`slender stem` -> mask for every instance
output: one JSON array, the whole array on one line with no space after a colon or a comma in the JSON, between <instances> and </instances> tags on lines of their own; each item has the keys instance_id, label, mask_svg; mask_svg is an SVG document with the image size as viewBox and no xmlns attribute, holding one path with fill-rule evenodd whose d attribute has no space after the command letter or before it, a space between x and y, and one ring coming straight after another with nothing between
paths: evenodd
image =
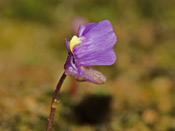
<instances>
[{"instance_id":1,"label":"slender stem","mask_svg":"<svg viewBox=\"0 0 175 131\"><path fill-rule=\"evenodd\" d=\"M65 72L64 72L61 77L57 85L54 93L53 96L51 104L50 115L48 121L47 131L52 131L53 121L55 112L59 101L57 100L58 94L62 85L63 82L66 77L66 76Z\"/></svg>"}]
</instances>

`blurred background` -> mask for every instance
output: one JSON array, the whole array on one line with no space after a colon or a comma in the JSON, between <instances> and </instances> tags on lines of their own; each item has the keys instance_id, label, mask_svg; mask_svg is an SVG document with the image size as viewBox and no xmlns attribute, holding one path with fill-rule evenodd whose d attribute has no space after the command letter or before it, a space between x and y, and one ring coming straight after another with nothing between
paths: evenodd
<instances>
[{"instance_id":1,"label":"blurred background","mask_svg":"<svg viewBox=\"0 0 175 131\"><path fill-rule=\"evenodd\" d=\"M89 22L98 22L106 19L110 20L117 35L118 40L114 48L118 58L115 64L107 67L101 66L95 67L107 77L107 83L103 85L97 85L85 82L81 83L76 81L71 77L67 77L61 89L59 96L60 102L58 106L54 122L54 131L175 131L175 88L174 84L175 76L175 0L135 0L129 1L125 0L121 1L117 0L29 0L0 0L0 131L43 131L46 129L52 96L57 83L64 70L63 66L67 56L67 51L65 43L65 37L69 40L77 31L77 26L81 23L85 24Z\"/></svg>"}]
</instances>

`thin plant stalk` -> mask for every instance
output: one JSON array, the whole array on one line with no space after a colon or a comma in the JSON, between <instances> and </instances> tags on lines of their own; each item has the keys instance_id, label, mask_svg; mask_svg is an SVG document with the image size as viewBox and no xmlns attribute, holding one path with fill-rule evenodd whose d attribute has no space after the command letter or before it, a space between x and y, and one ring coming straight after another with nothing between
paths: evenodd
<instances>
[{"instance_id":1,"label":"thin plant stalk","mask_svg":"<svg viewBox=\"0 0 175 131\"><path fill-rule=\"evenodd\" d=\"M61 77L57 85L54 93L53 96L51 104L50 115L48 121L47 131L52 131L53 123L54 115L59 102L57 98L58 98L58 94L62 85L62 84L64 81L66 77L66 76L65 72L64 72Z\"/></svg>"}]
</instances>

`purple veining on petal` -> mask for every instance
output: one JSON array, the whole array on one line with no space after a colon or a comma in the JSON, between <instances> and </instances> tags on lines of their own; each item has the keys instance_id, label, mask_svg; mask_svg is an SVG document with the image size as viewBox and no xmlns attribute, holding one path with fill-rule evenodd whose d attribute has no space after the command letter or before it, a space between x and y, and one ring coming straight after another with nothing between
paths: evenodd
<instances>
[{"instance_id":1,"label":"purple veining on petal","mask_svg":"<svg viewBox=\"0 0 175 131\"><path fill-rule=\"evenodd\" d=\"M117 40L117 38L113 30L111 23L107 20L97 23L92 23L85 26L85 29L80 28L81 33L79 35L82 37L84 37L84 39L81 44L78 45L74 47L73 52L75 56L75 59L79 59L80 64L85 66L98 65L109 65L113 64L116 60L116 57L114 52L113 49L112 49L115 44Z\"/></svg>"},{"instance_id":2,"label":"purple veining on petal","mask_svg":"<svg viewBox=\"0 0 175 131\"><path fill-rule=\"evenodd\" d=\"M88 66L93 65L110 65L114 64L114 63L116 60L116 56L113 50L109 49L110 50L105 50L104 52L96 53L94 53L89 56L81 58L79 62L80 65Z\"/></svg>"},{"instance_id":3,"label":"purple veining on petal","mask_svg":"<svg viewBox=\"0 0 175 131\"><path fill-rule=\"evenodd\" d=\"M97 25L99 24L97 23L90 23L84 26L80 26L79 31L79 37L83 36L85 34L91 30L91 29Z\"/></svg>"},{"instance_id":4,"label":"purple veining on petal","mask_svg":"<svg viewBox=\"0 0 175 131\"><path fill-rule=\"evenodd\" d=\"M81 37L86 27L87 26L80 25L79 30L78 37Z\"/></svg>"},{"instance_id":5,"label":"purple veining on petal","mask_svg":"<svg viewBox=\"0 0 175 131\"><path fill-rule=\"evenodd\" d=\"M80 81L89 81L93 83L100 84L106 82L106 77L100 72L91 67L93 65L113 65L116 60L116 56L113 47L115 44L117 40L117 38L114 32L111 23L107 20L105 20L98 23L92 23L88 24L85 26L80 26L79 29L79 33L78 35L80 39L81 37L81 43L74 46L71 53L70 48L70 42L66 40L66 45L68 49L69 53L69 55L65 64L65 70L66 74L74 76L74 78Z\"/></svg>"},{"instance_id":6,"label":"purple veining on petal","mask_svg":"<svg viewBox=\"0 0 175 131\"><path fill-rule=\"evenodd\" d=\"M110 32L108 33L107 33L98 37L92 37L94 36L90 37L92 36L85 37L81 44L78 45L74 47L74 53L77 54L78 58L80 57L81 59L81 56L86 54L91 55L87 53L89 53L98 52L96 51L100 52L108 49L112 49L114 45L116 42L116 37L114 33L115 32ZM86 49L86 53L85 51Z\"/></svg>"},{"instance_id":7,"label":"purple veining on petal","mask_svg":"<svg viewBox=\"0 0 175 131\"><path fill-rule=\"evenodd\" d=\"M96 23L92 23L85 25L87 26L82 26L83 28L83 32L81 31L83 33L79 33L79 37L81 36L90 35L88 34L92 35L92 33L95 37L96 36L100 35L104 33L113 31L112 25L111 24L109 20L103 20L103 21ZM79 32L81 30L81 26L80 28Z\"/></svg>"}]
</instances>

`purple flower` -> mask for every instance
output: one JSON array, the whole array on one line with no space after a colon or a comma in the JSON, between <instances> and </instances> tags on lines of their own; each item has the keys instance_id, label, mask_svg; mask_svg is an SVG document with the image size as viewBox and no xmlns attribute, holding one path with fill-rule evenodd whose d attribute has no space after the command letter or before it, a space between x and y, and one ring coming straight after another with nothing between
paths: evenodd
<instances>
[{"instance_id":1,"label":"purple flower","mask_svg":"<svg viewBox=\"0 0 175 131\"><path fill-rule=\"evenodd\" d=\"M114 64L116 60L116 56L113 50L113 46L114 46L117 40L117 38L114 32L111 24L109 20L105 20L98 23L92 23L88 24L85 26L80 26L79 29L78 38L77 36L73 36L71 40L69 41L66 40L66 44L69 52L69 55L65 64L64 69L65 67L65 72L67 75L71 75L75 77L75 79L79 80L80 81L88 81L97 84L101 84L106 82L106 78L103 74L92 67L94 65L110 65Z\"/></svg>"}]
</instances>

